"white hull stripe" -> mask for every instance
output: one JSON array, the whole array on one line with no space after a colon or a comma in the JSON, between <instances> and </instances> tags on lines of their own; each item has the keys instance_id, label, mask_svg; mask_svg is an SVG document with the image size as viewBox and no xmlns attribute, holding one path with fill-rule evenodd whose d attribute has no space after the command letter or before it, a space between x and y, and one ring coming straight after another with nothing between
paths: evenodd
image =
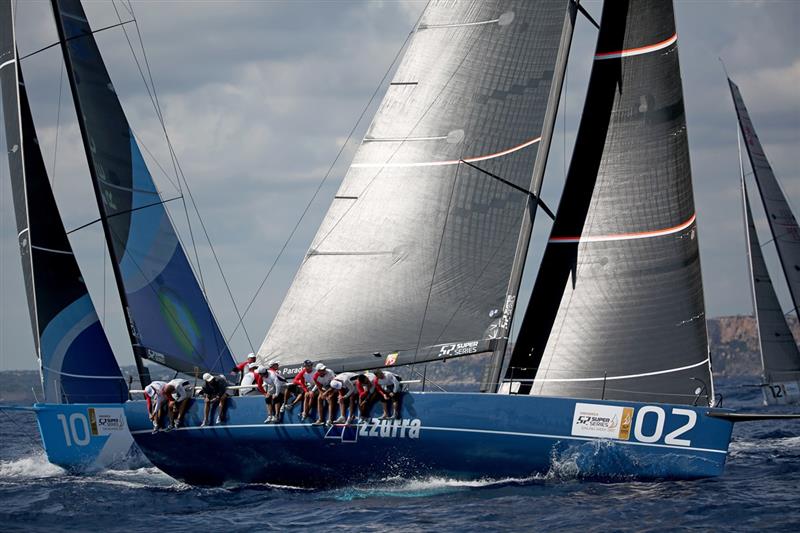
<instances>
[{"instance_id":1,"label":"white hull stripe","mask_svg":"<svg viewBox=\"0 0 800 533\"><path fill-rule=\"evenodd\" d=\"M665 40L655 44L641 47L617 51L599 53L595 55L595 60L603 60L634 56L649 53L663 49L671 45L677 41L677 33Z\"/></svg>"},{"instance_id":2,"label":"white hull stripe","mask_svg":"<svg viewBox=\"0 0 800 533\"><path fill-rule=\"evenodd\" d=\"M16 59L11 59L5 62L0 65L0 69L1 69L11 64L14 64L16 61Z\"/></svg>"},{"instance_id":3,"label":"white hull stripe","mask_svg":"<svg viewBox=\"0 0 800 533\"><path fill-rule=\"evenodd\" d=\"M59 250L42 247L33 245L31 245L31 248L42 251L53 253L69 255L73 255L73 252L69 251Z\"/></svg>"},{"instance_id":4,"label":"white hull stripe","mask_svg":"<svg viewBox=\"0 0 800 533\"><path fill-rule=\"evenodd\" d=\"M22 234L29 231L29 228L26 228L24 229L18 233L18 238L22 236Z\"/></svg>"},{"instance_id":5,"label":"white hull stripe","mask_svg":"<svg viewBox=\"0 0 800 533\"><path fill-rule=\"evenodd\" d=\"M417 167L438 166L455 165L460 163L460 160L448 160L444 161L421 162L413 163L356 163L351 165L351 168L398 168ZM465 162L473 163L492 159L510 154L530 146L539 142L542 138L540 137L529 140L521 144L500 152L479 156L464 158Z\"/></svg>"},{"instance_id":6,"label":"white hull stripe","mask_svg":"<svg viewBox=\"0 0 800 533\"><path fill-rule=\"evenodd\" d=\"M620 444L664 448L702 452L727 454L727 450L660 444L643 443L639 442L622 440L560 435L492 430L427 426L421 426L420 430L451 432L512 436L561 440L572 440L593 442L611 442ZM311 424L256 424L224 425L217 426L197 427L183 427L171 431L209 431L217 429L223 430L260 428L265 429L274 429L290 427L311 427ZM132 431L131 434L147 434L153 431L149 429ZM362 424L354 424L354 427L360 427Z\"/></svg>"},{"instance_id":7,"label":"white hull stripe","mask_svg":"<svg viewBox=\"0 0 800 533\"><path fill-rule=\"evenodd\" d=\"M551 237L548 242L551 243L569 243L592 242L602 242L632 240L664 236L680 232L691 226L696 221L696 214L693 214L688 220L678 225L671 227L652 231L593 236L579 236Z\"/></svg>"},{"instance_id":8,"label":"white hull stripe","mask_svg":"<svg viewBox=\"0 0 800 533\"><path fill-rule=\"evenodd\" d=\"M639 378L683 371L705 365L709 362L709 358L697 363L675 368L651 372L627 375L603 377L579 378L548 378L528 380L508 380L512 382L517 381L531 381L535 383L544 382L581 382L604 381L621 380Z\"/></svg>"}]
</instances>

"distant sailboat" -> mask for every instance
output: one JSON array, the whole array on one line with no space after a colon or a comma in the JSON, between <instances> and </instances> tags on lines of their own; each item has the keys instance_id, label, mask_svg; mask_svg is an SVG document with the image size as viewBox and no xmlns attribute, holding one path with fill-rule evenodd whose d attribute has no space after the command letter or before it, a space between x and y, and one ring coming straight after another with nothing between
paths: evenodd
<instances>
[{"instance_id":1,"label":"distant sailboat","mask_svg":"<svg viewBox=\"0 0 800 533\"><path fill-rule=\"evenodd\" d=\"M52 193L36 137L17 55L12 0L0 0L0 71L9 162L25 282L45 400L33 406L49 461L76 472L105 467L128 455L133 444L121 404L128 400L128 389L93 306L71 248ZM59 34L98 205L142 387L151 381L144 358L196 377L205 372L225 373L234 366L232 356L191 268L123 112L98 51L79 1L54 2Z\"/></svg>"},{"instance_id":2,"label":"distant sailboat","mask_svg":"<svg viewBox=\"0 0 800 533\"><path fill-rule=\"evenodd\" d=\"M776 294L764 259L752 215L740 155L740 164L750 275L764 380L763 391L765 404L785 404L800 403L800 351L792 334ZM728 80L756 182L759 188L784 275L790 290L793 312L797 313L800 294L800 229L767 160L738 88L732 81Z\"/></svg>"},{"instance_id":3,"label":"distant sailboat","mask_svg":"<svg viewBox=\"0 0 800 533\"><path fill-rule=\"evenodd\" d=\"M34 406L45 448L51 462L73 470L107 466L126 456L133 445L132 437L125 427L121 404L128 399L128 389L89 295L58 210L39 146L16 48L12 0L1 0L0 5L0 82L11 185L26 292L43 392L43 402ZM90 443L94 435L102 442Z\"/></svg>"}]
</instances>

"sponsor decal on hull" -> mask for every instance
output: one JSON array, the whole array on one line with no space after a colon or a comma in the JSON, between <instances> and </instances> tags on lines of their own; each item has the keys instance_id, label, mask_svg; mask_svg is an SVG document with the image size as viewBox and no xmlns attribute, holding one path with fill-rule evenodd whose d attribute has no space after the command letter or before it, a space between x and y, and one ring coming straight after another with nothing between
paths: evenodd
<instances>
[{"instance_id":1,"label":"sponsor decal on hull","mask_svg":"<svg viewBox=\"0 0 800 533\"><path fill-rule=\"evenodd\" d=\"M629 440L634 409L630 407L625 407L597 404L576 403L574 410L571 434L575 436L581 436L603 438L610 438L620 440Z\"/></svg>"},{"instance_id":2,"label":"sponsor decal on hull","mask_svg":"<svg viewBox=\"0 0 800 533\"><path fill-rule=\"evenodd\" d=\"M127 426L123 415L120 409L96 408L88 408L89 423L91 430L91 434L95 436L102 435L106 435L115 432L126 430Z\"/></svg>"}]
</instances>

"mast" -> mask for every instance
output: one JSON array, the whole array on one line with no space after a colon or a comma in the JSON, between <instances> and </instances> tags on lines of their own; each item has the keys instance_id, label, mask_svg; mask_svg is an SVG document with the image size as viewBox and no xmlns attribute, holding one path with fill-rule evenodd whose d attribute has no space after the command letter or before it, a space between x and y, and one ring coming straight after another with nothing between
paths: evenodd
<instances>
[{"instance_id":1,"label":"mast","mask_svg":"<svg viewBox=\"0 0 800 533\"><path fill-rule=\"evenodd\" d=\"M506 297L504 303L497 336L497 342L490 361L487 366L481 388L481 392L496 392L498 387L508 344L511 327L528 251L538 204L533 198L529 196L523 217ZM578 0L570 2L565 16L558 55L555 65L555 70L543 125L542 136L531 178L530 189L536 199L540 198L542 185L554 129L573 36Z\"/></svg>"},{"instance_id":2,"label":"mast","mask_svg":"<svg viewBox=\"0 0 800 533\"><path fill-rule=\"evenodd\" d=\"M144 365L138 339L130 313L130 309L122 278L118 265L120 260L112 243L114 242L102 202L102 194L99 188L97 170L93 163L94 157L92 152L90 138L86 130L86 124L81 118L83 114L81 101L77 92L77 83L71 57L67 49L67 39L59 15L60 10L58 0L51 0L51 4L54 15L58 37L60 44L74 104L82 137L92 184L94 190L106 243L111 259L112 269L123 310L127 329L140 382L142 388L146 387L151 381L149 371Z\"/></svg>"}]
</instances>

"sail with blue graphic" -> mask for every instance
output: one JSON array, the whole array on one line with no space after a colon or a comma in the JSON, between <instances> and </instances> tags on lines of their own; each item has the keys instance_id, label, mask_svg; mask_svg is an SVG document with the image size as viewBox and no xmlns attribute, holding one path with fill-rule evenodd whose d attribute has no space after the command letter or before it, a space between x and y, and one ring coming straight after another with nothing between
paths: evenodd
<instances>
[{"instance_id":1,"label":"sail with blue graphic","mask_svg":"<svg viewBox=\"0 0 800 533\"><path fill-rule=\"evenodd\" d=\"M54 0L52 4L94 187L135 355L189 374L228 371L234 363L225 339L199 285L121 106L79 0Z\"/></svg>"},{"instance_id":2,"label":"sail with blue graphic","mask_svg":"<svg viewBox=\"0 0 800 533\"><path fill-rule=\"evenodd\" d=\"M16 50L11 1L0 2L0 81L10 177L20 251L36 351L39 362L45 403L121 403L127 399L127 388L91 299L69 242L49 181L37 138Z\"/></svg>"}]
</instances>

